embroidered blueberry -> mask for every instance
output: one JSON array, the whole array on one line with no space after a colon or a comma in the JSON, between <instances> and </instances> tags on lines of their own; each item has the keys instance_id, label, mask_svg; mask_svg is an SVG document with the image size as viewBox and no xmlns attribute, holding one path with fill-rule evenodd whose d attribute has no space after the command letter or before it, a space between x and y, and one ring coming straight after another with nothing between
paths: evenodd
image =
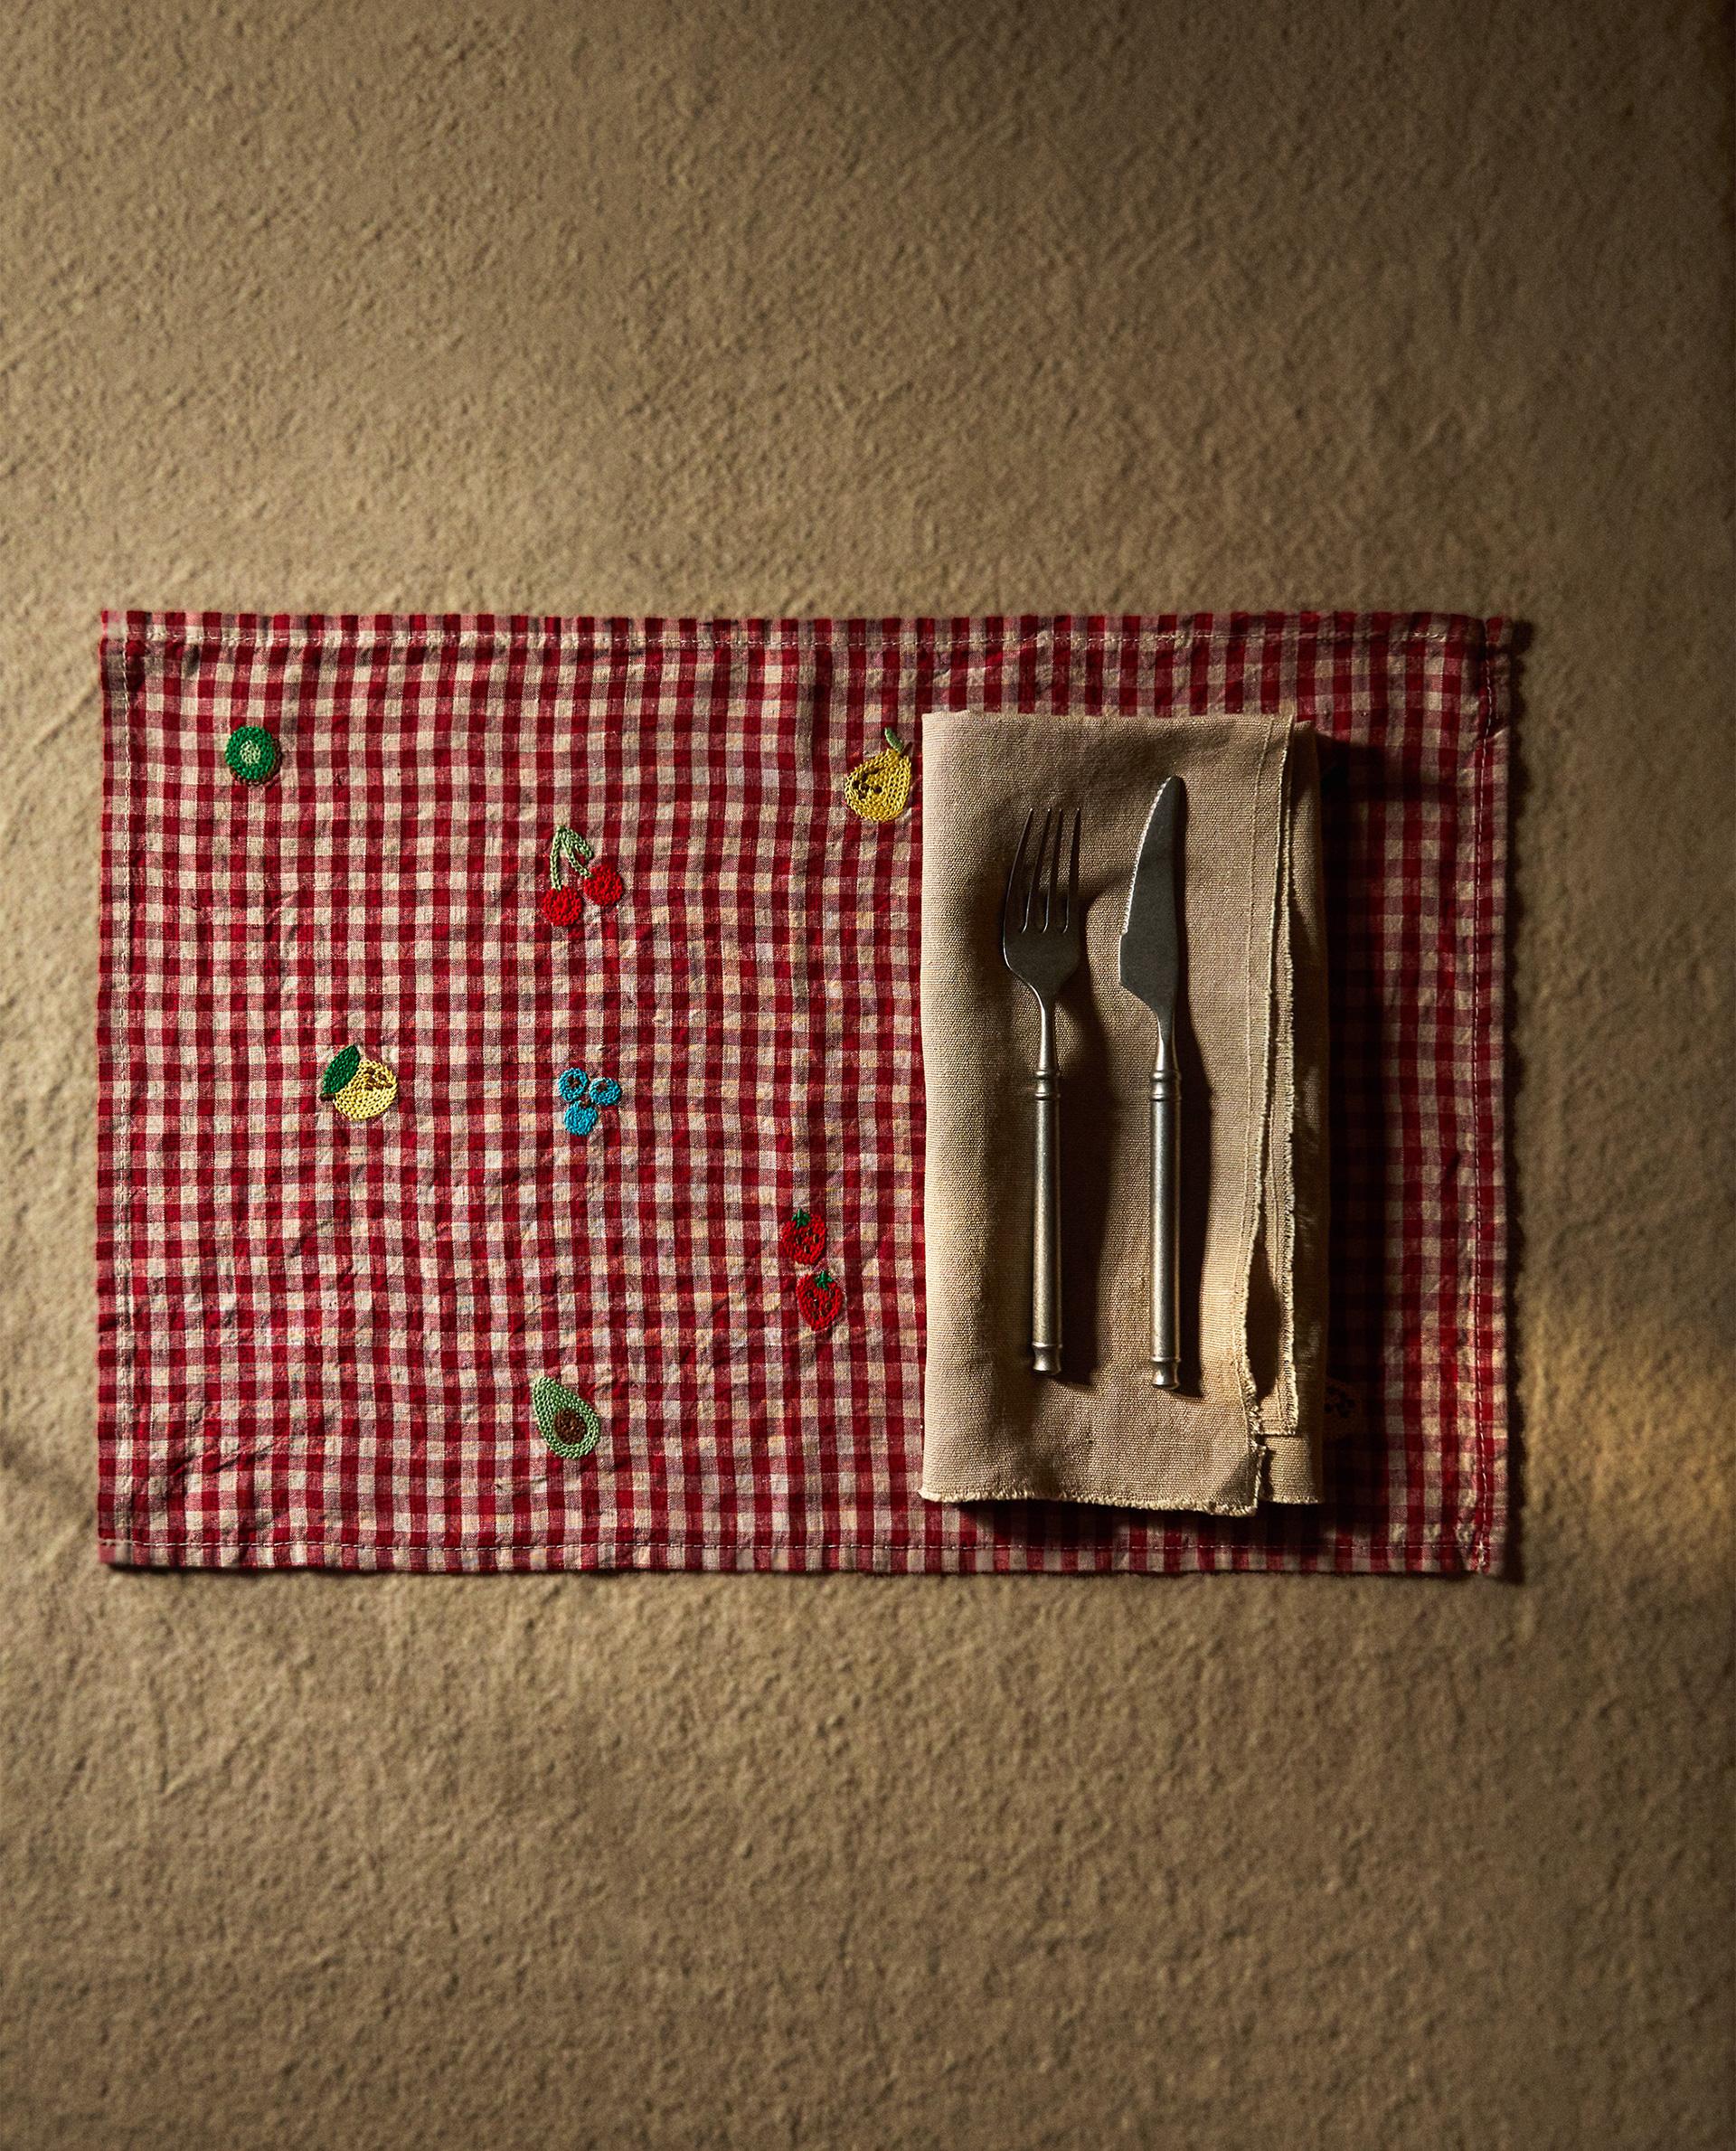
<instances>
[{"instance_id":1,"label":"embroidered blueberry","mask_svg":"<svg viewBox=\"0 0 1736 2151\"><path fill-rule=\"evenodd\" d=\"M279 759L279 747L275 737L267 728L245 724L231 733L224 750L225 762L236 778L247 782L260 782L269 778L276 771Z\"/></svg>"},{"instance_id":2,"label":"embroidered blueberry","mask_svg":"<svg viewBox=\"0 0 1736 2151\"><path fill-rule=\"evenodd\" d=\"M544 1376L534 1382L532 1394L533 1408L540 1433L550 1449L564 1459L574 1460L586 1457L595 1447L601 1433L601 1422L589 1401L553 1380Z\"/></svg>"},{"instance_id":3,"label":"embroidered blueberry","mask_svg":"<svg viewBox=\"0 0 1736 2151\"><path fill-rule=\"evenodd\" d=\"M804 1210L797 1210L782 1226L779 1236L779 1250L788 1260L805 1268L816 1263L825 1252L826 1231L823 1221Z\"/></svg>"},{"instance_id":4,"label":"embroidered blueberry","mask_svg":"<svg viewBox=\"0 0 1736 2151\"><path fill-rule=\"evenodd\" d=\"M557 1080L556 1090L564 1105L563 1123L570 1133L587 1137L597 1126L602 1110L617 1106L622 1095L621 1086L613 1077L599 1076L589 1079L582 1069L575 1067L565 1070Z\"/></svg>"}]
</instances>

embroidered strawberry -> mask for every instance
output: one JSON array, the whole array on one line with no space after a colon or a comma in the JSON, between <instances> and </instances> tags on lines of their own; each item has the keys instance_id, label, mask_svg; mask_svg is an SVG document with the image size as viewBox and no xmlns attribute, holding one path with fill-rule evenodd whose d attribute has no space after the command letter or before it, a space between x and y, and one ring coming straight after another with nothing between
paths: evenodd
<instances>
[{"instance_id":1,"label":"embroidered strawberry","mask_svg":"<svg viewBox=\"0 0 1736 2151\"><path fill-rule=\"evenodd\" d=\"M551 924L562 929L570 929L578 923L582 917L583 908L578 889L564 884L545 890L540 901L540 910L542 917Z\"/></svg>"},{"instance_id":2,"label":"embroidered strawberry","mask_svg":"<svg viewBox=\"0 0 1736 2151\"><path fill-rule=\"evenodd\" d=\"M797 1305L804 1319L814 1332L824 1334L835 1325L844 1311L844 1301L842 1287L823 1269L799 1279L797 1288Z\"/></svg>"},{"instance_id":3,"label":"embroidered strawberry","mask_svg":"<svg viewBox=\"0 0 1736 2151\"><path fill-rule=\"evenodd\" d=\"M799 1267L807 1268L817 1262L825 1252L826 1234L824 1222L804 1210L797 1210L782 1226L779 1236L779 1250L784 1258Z\"/></svg>"},{"instance_id":4,"label":"embroidered strawberry","mask_svg":"<svg viewBox=\"0 0 1736 2151\"><path fill-rule=\"evenodd\" d=\"M618 872L608 861L599 861L591 867L580 884L585 895L592 904L601 909L612 908L624 894L624 884Z\"/></svg>"}]
</instances>

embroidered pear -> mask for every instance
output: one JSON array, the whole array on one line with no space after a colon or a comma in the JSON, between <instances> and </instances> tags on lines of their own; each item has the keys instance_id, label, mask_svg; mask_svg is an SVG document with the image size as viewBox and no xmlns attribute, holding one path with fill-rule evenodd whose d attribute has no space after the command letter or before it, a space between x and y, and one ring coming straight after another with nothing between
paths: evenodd
<instances>
[{"instance_id":1,"label":"embroidered pear","mask_svg":"<svg viewBox=\"0 0 1736 2151\"><path fill-rule=\"evenodd\" d=\"M912 756L892 729L886 728L883 734L888 745L850 770L844 785L845 802L862 819L877 822L888 821L902 814L910 802L913 774Z\"/></svg>"}]
</instances>

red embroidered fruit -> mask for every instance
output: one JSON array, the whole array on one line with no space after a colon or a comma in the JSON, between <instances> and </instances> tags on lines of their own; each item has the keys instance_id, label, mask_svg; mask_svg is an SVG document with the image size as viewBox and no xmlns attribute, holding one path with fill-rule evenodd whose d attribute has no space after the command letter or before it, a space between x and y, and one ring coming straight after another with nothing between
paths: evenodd
<instances>
[{"instance_id":1,"label":"red embroidered fruit","mask_svg":"<svg viewBox=\"0 0 1736 2151\"><path fill-rule=\"evenodd\" d=\"M805 1269L817 1262L825 1251L826 1233L824 1222L803 1210L798 1210L782 1226L779 1237L780 1251L786 1259Z\"/></svg>"},{"instance_id":2,"label":"red embroidered fruit","mask_svg":"<svg viewBox=\"0 0 1736 2151\"><path fill-rule=\"evenodd\" d=\"M624 884L617 870L604 860L594 864L580 884L586 897L598 908L610 908L619 901L624 892Z\"/></svg>"},{"instance_id":3,"label":"red embroidered fruit","mask_svg":"<svg viewBox=\"0 0 1736 2151\"><path fill-rule=\"evenodd\" d=\"M552 924L564 929L572 927L580 920L583 907L577 891L569 884L547 889L541 897L540 907L542 917Z\"/></svg>"},{"instance_id":4,"label":"red embroidered fruit","mask_svg":"<svg viewBox=\"0 0 1736 2151\"><path fill-rule=\"evenodd\" d=\"M842 1288L826 1270L820 1269L800 1279L797 1288L797 1304L803 1317L812 1330L821 1334L830 1329L843 1313L844 1302Z\"/></svg>"}]
</instances>

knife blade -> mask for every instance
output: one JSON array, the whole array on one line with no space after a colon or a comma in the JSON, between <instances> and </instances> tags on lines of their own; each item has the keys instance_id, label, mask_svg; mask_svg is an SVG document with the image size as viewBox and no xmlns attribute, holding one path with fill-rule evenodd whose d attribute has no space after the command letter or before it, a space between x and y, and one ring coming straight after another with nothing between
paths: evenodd
<instances>
[{"instance_id":1,"label":"knife blade","mask_svg":"<svg viewBox=\"0 0 1736 2151\"><path fill-rule=\"evenodd\" d=\"M1184 786L1172 776L1162 782L1150 808L1130 883L1119 952L1119 981L1157 1015L1161 1035L1172 1035L1179 977L1180 956L1175 884L1176 835Z\"/></svg>"},{"instance_id":2,"label":"knife blade","mask_svg":"<svg viewBox=\"0 0 1736 2151\"><path fill-rule=\"evenodd\" d=\"M1175 1052L1175 1027L1181 953L1176 888L1178 833L1185 790L1178 778L1164 779L1152 804L1131 879L1119 949L1119 979L1156 1017L1157 1042L1150 1089L1151 1360L1154 1387L1179 1388L1179 1071Z\"/></svg>"}]
</instances>

